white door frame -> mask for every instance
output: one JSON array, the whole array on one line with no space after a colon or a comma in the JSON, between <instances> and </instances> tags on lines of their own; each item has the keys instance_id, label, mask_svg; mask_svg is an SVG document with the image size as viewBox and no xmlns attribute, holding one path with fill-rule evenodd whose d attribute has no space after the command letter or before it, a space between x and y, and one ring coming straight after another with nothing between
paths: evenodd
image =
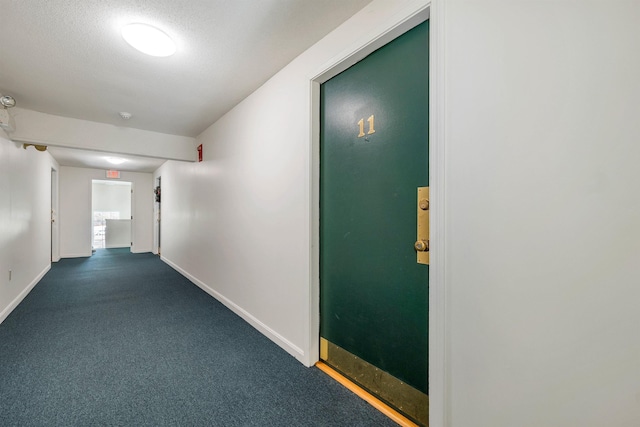
<instances>
[{"instance_id":1,"label":"white door frame","mask_svg":"<svg viewBox=\"0 0 640 427\"><path fill-rule=\"evenodd\" d=\"M398 15L398 20L384 30L371 35L367 39L352 46L323 66L310 78L311 120L310 169L311 174L310 203L310 240L311 244L309 310L310 314L307 349L309 349L309 366L319 359L319 327L320 323L319 290L319 240L320 124L320 85L425 20L430 19L430 60L429 79L430 89L429 112L429 130L430 212L430 238L429 319L429 387L430 425L439 426L449 425L450 419L448 388L446 384L449 366L446 362L449 340L446 333L445 290L445 249L444 158L444 79L443 4L438 0L425 3L408 5L405 12Z\"/></svg>"},{"instance_id":2,"label":"white door frame","mask_svg":"<svg viewBox=\"0 0 640 427\"><path fill-rule=\"evenodd\" d=\"M161 201L159 204L156 200L156 196L154 192L153 205L153 217L154 227L153 244L152 253L157 254L161 253L161 240L161 229L160 231L161 223ZM161 188L161 175L157 175L159 176L154 177L155 182L154 185L154 191L159 185Z\"/></svg>"},{"instance_id":3,"label":"white door frame","mask_svg":"<svg viewBox=\"0 0 640 427\"><path fill-rule=\"evenodd\" d=\"M137 251L135 245L136 240L134 231L136 230L135 224L137 220L136 203L136 193L135 184L134 180L130 181L130 211L131 215L130 230L130 243L131 241L130 250L131 253L136 253Z\"/></svg>"},{"instance_id":4,"label":"white door frame","mask_svg":"<svg viewBox=\"0 0 640 427\"><path fill-rule=\"evenodd\" d=\"M51 262L57 262L60 260L59 247L59 222L58 217L59 205L59 173L57 168L53 167L51 169L51 213L50 217L51 221L50 227L51 231Z\"/></svg>"},{"instance_id":5,"label":"white door frame","mask_svg":"<svg viewBox=\"0 0 640 427\"><path fill-rule=\"evenodd\" d=\"M135 192L135 184L134 180L120 179L114 180L99 178L92 178L89 180L90 190L90 195L89 199L90 207L91 247L93 253L94 233L93 224L94 216L93 201L94 197L93 184L96 182L111 182L115 181L119 183L125 183L129 184L130 192L129 196L130 210L130 244L129 248L131 253L136 253L135 246L135 223L137 215L136 213Z\"/></svg>"}]
</instances>

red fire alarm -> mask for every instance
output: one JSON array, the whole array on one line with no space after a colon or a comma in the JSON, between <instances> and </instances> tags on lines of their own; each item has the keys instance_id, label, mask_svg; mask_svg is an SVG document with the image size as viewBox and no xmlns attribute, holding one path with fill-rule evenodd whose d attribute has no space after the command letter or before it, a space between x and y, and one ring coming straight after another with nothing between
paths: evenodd
<instances>
[{"instance_id":1,"label":"red fire alarm","mask_svg":"<svg viewBox=\"0 0 640 427\"><path fill-rule=\"evenodd\" d=\"M201 143L197 148L198 154L198 162L202 162L203 160L203 147Z\"/></svg>"}]
</instances>

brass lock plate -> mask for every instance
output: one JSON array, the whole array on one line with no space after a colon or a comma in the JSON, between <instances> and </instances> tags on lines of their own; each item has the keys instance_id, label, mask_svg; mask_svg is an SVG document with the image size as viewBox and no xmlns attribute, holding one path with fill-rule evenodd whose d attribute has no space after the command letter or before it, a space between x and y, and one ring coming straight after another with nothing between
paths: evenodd
<instances>
[{"instance_id":1,"label":"brass lock plate","mask_svg":"<svg viewBox=\"0 0 640 427\"><path fill-rule=\"evenodd\" d=\"M414 247L416 249L417 257L417 263L429 265L429 254L429 187L418 187L417 192L417 238Z\"/></svg>"}]
</instances>

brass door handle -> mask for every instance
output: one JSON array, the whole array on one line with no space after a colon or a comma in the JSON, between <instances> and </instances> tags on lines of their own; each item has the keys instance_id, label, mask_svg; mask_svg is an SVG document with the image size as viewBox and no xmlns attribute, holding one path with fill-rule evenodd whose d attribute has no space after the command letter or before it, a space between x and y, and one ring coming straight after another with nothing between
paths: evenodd
<instances>
[{"instance_id":1,"label":"brass door handle","mask_svg":"<svg viewBox=\"0 0 640 427\"><path fill-rule=\"evenodd\" d=\"M415 242L414 247L415 250L420 252L424 252L429 251L429 241L419 240Z\"/></svg>"},{"instance_id":2,"label":"brass door handle","mask_svg":"<svg viewBox=\"0 0 640 427\"><path fill-rule=\"evenodd\" d=\"M417 192L416 210L417 212L417 234L414 246L416 253L417 263L428 265L430 257L429 248L430 235L429 234L429 214L430 210L429 195L429 187L418 187Z\"/></svg>"}]
</instances>

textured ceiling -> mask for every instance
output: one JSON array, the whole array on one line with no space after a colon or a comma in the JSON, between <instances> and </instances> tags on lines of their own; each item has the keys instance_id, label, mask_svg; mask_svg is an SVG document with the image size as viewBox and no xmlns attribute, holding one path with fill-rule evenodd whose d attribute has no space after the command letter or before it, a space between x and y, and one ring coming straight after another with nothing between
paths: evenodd
<instances>
[{"instance_id":1,"label":"textured ceiling","mask_svg":"<svg viewBox=\"0 0 640 427\"><path fill-rule=\"evenodd\" d=\"M0 93L15 96L19 107L52 114L184 136L196 136L298 55L367 4L371 0L148 0L142 1L102 0L0 0ZM124 42L118 29L129 22L141 22L154 25L169 34L178 44L177 54L166 58L149 57L138 52ZM118 115L119 110L130 112L134 116L125 123Z\"/></svg>"}]
</instances>

